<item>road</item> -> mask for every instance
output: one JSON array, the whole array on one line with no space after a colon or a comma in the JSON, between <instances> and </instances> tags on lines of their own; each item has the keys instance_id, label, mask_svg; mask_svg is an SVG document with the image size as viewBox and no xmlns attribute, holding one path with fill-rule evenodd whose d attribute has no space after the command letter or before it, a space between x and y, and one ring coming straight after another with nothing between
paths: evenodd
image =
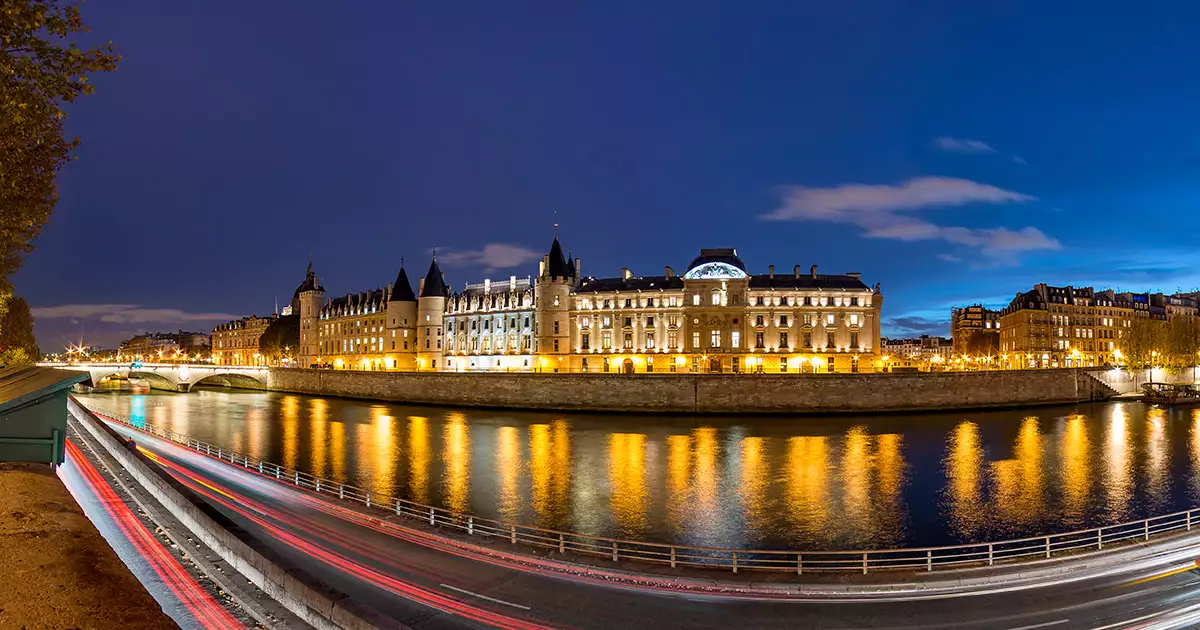
<instances>
[{"instance_id":1,"label":"road","mask_svg":"<svg viewBox=\"0 0 1200 630\"><path fill-rule=\"evenodd\" d=\"M567 578L558 574L500 566L432 548L415 537L401 537L331 500L298 490L115 423L111 426L134 438L145 453L253 535L314 576L414 628L500 627L505 628L646 628L650 626L704 628L872 628L894 630L925 628L966 630L1066 628L1181 627L1196 623L1200 578L1187 564L1164 566L1154 575L1112 575L1012 592L922 600L847 602L748 601L736 598L654 592Z\"/></svg>"},{"instance_id":2,"label":"road","mask_svg":"<svg viewBox=\"0 0 1200 630\"><path fill-rule=\"evenodd\" d=\"M66 460L58 471L59 477L93 524L168 615L184 630L225 630L253 627L254 623L241 614L236 614L231 605L198 580L196 569L184 564L150 528L152 524L136 512L137 506L112 478L101 473L87 458L75 439L66 442Z\"/></svg>"}]
</instances>

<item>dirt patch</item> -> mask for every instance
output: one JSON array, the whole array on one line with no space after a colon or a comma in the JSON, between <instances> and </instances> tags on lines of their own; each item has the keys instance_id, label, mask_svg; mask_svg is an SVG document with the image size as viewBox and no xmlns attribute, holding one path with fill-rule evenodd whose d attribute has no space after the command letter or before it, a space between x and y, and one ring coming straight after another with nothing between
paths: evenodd
<instances>
[{"instance_id":1,"label":"dirt patch","mask_svg":"<svg viewBox=\"0 0 1200 630\"><path fill-rule=\"evenodd\" d=\"M38 464L0 464L0 585L0 628L56 629L69 628L110 630L114 628L168 629L177 627L124 564L88 519L49 466Z\"/></svg>"}]
</instances>

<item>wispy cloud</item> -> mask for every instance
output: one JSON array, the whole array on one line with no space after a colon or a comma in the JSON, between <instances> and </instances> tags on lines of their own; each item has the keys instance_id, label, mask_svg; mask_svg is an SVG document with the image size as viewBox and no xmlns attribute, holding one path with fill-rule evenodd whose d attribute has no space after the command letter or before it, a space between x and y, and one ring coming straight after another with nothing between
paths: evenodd
<instances>
[{"instance_id":1,"label":"wispy cloud","mask_svg":"<svg viewBox=\"0 0 1200 630\"><path fill-rule=\"evenodd\" d=\"M957 256L952 255L950 254L942 253L937 255L937 258L944 261L952 263L956 263L963 262L963 259Z\"/></svg>"},{"instance_id":2,"label":"wispy cloud","mask_svg":"<svg viewBox=\"0 0 1200 630\"><path fill-rule=\"evenodd\" d=\"M69 304L49 307L40 307L31 309L31 313L35 319L63 319L82 320L91 319L107 323L135 324L140 323L176 323L232 320L239 316L225 313L205 312L193 313L171 308L145 308L139 305L123 304Z\"/></svg>"},{"instance_id":3,"label":"wispy cloud","mask_svg":"<svg viewBox=\"0 0 1200 630\"><path fill-rule=\"evenodd\" d=\"M1035 227L1027 227L1015 230L1004 227L978 228L939 225L914 215L916 211L933 208L985 204L1023 203L1035 200L1032 196L965 179L942 177L918 177L898 185L850 183L828 188L793 186L782 188L782 204L772 212L762 215L763 219L782 221L819 221L854 225L862 229L864 237L906 241L939 240L976 250L994 259L1010 262L1013 255L1027 251L1059 249L1061 244Z\"/></svg>"},{"instance_id":4,"label":"wispy cloud","mask_svg":"<svg viewBox=\"0 0 1200 630\"><path fill-rule=\"evenodd\" d=\"M983 141L943 136L934 139L933 144L935 148L942 151L952 153L971 153L980 154L997 153L996 149Z\"/></svg>"},{"instance_id":5,"label":"wispy cloud","mask_svg":"<svg viewBox=\"0 0 1200 630\"><path fill-rule=\"evenodd\" d=\"M1011 156L1014 163L1022 165L1026 165L1029 163L1025 159L1015 154Z\"/></svg>"},{"instance_id":6,"label":"wispy cloud","mask_svg":"<svg viewBox=\"0 0 1200 630\"><path fill-rule=\"evenodd\" d=\"M438 261L447 266L481 266L488 270L516 267L541 258L542 254L522 246L502 243L489 243L479 250L456 250L452 249L438 252Z\"/></svg>"}]
</instances>

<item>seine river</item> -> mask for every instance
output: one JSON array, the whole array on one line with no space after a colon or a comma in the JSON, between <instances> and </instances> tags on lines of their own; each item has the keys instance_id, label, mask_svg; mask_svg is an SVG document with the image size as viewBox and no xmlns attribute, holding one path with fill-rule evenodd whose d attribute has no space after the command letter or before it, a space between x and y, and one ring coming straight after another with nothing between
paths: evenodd
<instances>
[{"instance_id":1,"label":"seine river","mask_svg":"<svg viewBox=\"0 0 1200 630\"><path fill-rule=\"evenodd\" d=\"M109 392L79 396L85 404L341 482L473 514L556 529L652 541L741 548L848 549L936 545L1027 536L1120 522L1200 506L1200 411L1166 410L1130 402L1019 410L827 417L692 417L536 413L421 407L273 393L198 389L190 394Z\"/></svg>"}]
</instances>

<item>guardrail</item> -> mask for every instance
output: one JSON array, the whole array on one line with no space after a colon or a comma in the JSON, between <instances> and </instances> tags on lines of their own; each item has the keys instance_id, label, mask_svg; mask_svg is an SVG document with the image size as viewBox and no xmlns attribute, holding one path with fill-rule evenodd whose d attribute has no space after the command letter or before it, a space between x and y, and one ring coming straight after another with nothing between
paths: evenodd
<instances>
[{"instance_id":1,"label":"guardrail","mask_svg":"<svg viewBox=\"0 0 1200 630\"><path fill-rule=\"evenodd\" d=\"M617 539L541 528L475 516L367 490L311 475L183 435L88 408L96 415L173 442L237 467L257 472L282 483L415 520L431 526L452 528L470 535L505 539L513 544L599 557L616 562L621 560L684 567L694 567L729 570L736 574L747 569L796 572L862 572L893 570L927 571L990 565L1022 559L1045 558L1088 550L1099 550L1122 542L1147 541L1153 536L1167 532L1190 531L1200 515L1200 508L1140 520L1064 533L991 542L932 547L847 551L762 550L690 546Z\"/></svg>"}]
</instances>

